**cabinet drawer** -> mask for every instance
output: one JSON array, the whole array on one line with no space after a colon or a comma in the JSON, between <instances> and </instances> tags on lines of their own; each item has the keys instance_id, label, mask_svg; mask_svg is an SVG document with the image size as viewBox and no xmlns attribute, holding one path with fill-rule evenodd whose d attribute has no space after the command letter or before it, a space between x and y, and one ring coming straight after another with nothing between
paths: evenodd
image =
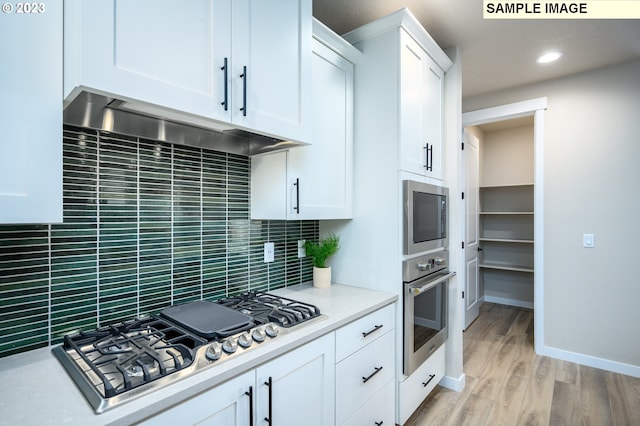
<instances>
[{"instance_id":1,"label":"cabinet drawer","mask_svg":"<svg viewBox=\"0 0 640 426\"><path fill-rule=\"evenodd\" d=\"M342 423L356 410L372 398L387 383L395 377L394 370L394 344L395 340L393 331L389 331L370 344L345 359L336 365L336 418L338 424Z\"/></svg>"},{"instance_id":2,"label":"cabinet drawer","mask_svg":"<svg viewBox=\"0 0 640 426\"><path fill-rule=\"evenodd\" d=\"M363 406L344 423L343 426L370 426L378 424L387 425L395 425L395 381L392 380L368 402Z\"/></svg>"},{"instance_id":3,"label":"cabinet drawer","mask_svg":"<svg viewBox=\"0 0 640 426\"><path fill-rule=\"evenodd\" d=\"M399 383L398 394L398 398L400 410L400 424L404 424L414 411L423 401L444 376L445 366L445 346L443 345L410 376L403 382Z\"/></svg>"},{"instance_id":4,"label":"cabinet drawer","mask_svg":"<svg viewBox=\"0 0 640 426\"><path fill-rule=\"evenodd\" d=\"M395 303L374 312L350 324L343 327L336 331L336 362L338 362L394 328L394 311Z\"/></svg>"}]
</instances>

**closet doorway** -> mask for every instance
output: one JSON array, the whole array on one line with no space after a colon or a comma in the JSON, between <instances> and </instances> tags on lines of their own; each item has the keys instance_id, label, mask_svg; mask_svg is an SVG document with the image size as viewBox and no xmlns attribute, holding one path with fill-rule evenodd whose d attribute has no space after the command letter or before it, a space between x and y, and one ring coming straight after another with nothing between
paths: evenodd
<instances>
[{"instance_id":1,"label":"closet doorway","mask_svg":"<svg viewBox=\"0 0 640 426\"><path fill-rule=\"evenodd\" d=\"M462 157L464 174L465 210L464 232L465 238L465 330L480 312L479 306L484 302L490 302L534 309L534 328L536 347L539 341L543 343L542 288L543 198L542 151L543 143L543 112L546 107L546 98L532 100L463 114L463 123L465 130L465 146Z\"/></svg>"}]
</instances>

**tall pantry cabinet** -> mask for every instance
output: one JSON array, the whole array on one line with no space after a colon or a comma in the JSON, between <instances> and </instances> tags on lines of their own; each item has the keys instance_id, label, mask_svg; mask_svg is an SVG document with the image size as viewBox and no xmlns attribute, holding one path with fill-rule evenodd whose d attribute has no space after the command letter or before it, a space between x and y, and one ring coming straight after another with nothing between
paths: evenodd
<instances>
[{"instance_id":1,"label":"tall pantry cabinet","mask_svg":"<svg viewBox=\"0 0 640 426\"><path fill-rule=\"evenodd\" d=\"M328 221L319 223L322 235L333 231L341 237L341 248L339 254L331 259L334 282L360 286L395 293L402 302L402 179L408 179L446 186L444 169L447 145L444 141L444 132L446 71L454 64L408 10L402 9L387 16L347 33L343 37L363 53L356 67L354 107L354 196L353 221ZM396 406L396 423L403 424L429 393L431 387L410 388L410 384L426 382L435 371L445 371L445 347L438 358L433 357L409 377L403 375L402 356L402 331L396 333L396 375L398 379L396 401L411 401ZM395 314L396 330L403 330L403 311L399 308ZM458 332L452 330L449 336L453 336ZM449 154L456 151L451 148Z\"/></svg>"}]
</instances>

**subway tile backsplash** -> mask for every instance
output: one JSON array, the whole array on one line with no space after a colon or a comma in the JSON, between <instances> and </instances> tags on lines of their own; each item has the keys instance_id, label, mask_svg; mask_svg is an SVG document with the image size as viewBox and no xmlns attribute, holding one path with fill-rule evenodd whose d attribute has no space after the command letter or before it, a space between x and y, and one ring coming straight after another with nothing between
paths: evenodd
<instances>
[{"instance_id":1,"label":"subway tile backsplash","mask_svg":"<svg viewBox=\"0 0 640 426\"><path fill-rule=\"evenodd\" d=\"M318 221L250 221L250 158L236 155L65 126L64 133L64 224L0 225L0 357L57 343L64 334L83 329L89 329L157 311L171 304L203 299L215 300L224 296L249 290L270 290L311 280L312 266L309 259L297 259L297 240L318 238ZM263 264L263 242L275 242L276 254L274 263Z\"/></svg>"}]
</instances>

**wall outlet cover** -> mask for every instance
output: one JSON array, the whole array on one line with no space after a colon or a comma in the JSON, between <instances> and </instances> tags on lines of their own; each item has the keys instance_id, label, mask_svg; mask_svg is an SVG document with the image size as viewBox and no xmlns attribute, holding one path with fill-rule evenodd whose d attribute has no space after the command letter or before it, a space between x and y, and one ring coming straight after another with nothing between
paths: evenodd
<instances>
[{"instance_id":1,"label":"wall outlet cover","mask_svg":"<svg viewBox=\"0 0 640 426\"><path fill-rule=\"evenodd\" d=\"M274 243L272 242L267 242L265 243L264 244L264 263L267 263L274 262L274 250L275 252Z\"/></svg>"}]
</instances>

